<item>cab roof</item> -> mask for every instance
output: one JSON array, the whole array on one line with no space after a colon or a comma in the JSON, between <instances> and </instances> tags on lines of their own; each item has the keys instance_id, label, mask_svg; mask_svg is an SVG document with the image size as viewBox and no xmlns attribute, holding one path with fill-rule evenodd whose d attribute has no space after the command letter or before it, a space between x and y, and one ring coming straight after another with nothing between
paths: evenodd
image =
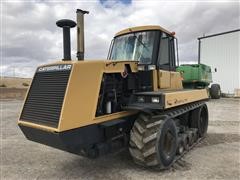
<instances>
[{"instance_id":1,"label":"cab roof","mask_svg":"<svg viewBox=\"0 0 240 180\"><path fill-rule=\"evenodd\" d=\"M133 32L145 31L150 30L159 30L164 32L172 36L174 35L173 33L165 29L160 26L154 25L150 25L146 26L140 26L128 28L118 32L119 33L116 33L114 37L115 37L126 34Z\"/></svg>"}]
</instances>

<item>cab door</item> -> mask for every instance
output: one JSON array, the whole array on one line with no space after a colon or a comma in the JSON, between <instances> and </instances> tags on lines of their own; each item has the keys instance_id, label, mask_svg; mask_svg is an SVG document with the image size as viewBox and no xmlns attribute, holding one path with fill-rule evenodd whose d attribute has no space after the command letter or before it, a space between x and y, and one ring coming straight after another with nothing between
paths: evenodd
<instances>
[{"instance_id":1,"label":"cab door","mask_svg":"<svg viewBox=\"0 0 240 180\"><path fill-rule=\"evenodd\" d=\"M162 32L161 38L160 39L159 52L157 64L158 70L158 87L161 89L182 89L182 82L180 73L176 72L175 50L174 45L174 37Z\"/></svg>"}]
</instances>

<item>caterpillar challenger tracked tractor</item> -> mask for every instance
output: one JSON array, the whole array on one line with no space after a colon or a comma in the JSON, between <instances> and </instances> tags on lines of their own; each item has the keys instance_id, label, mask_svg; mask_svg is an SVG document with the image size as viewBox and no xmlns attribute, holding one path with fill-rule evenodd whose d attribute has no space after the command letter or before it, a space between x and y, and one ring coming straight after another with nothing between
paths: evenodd
<instances>
[{"instance_id":1,"label":"caterpillar challenger tracked tractor","mask_svg":"<svg viewBox=\"0 0 240 180\"><path fill-rule=\"evenodd\" d=\"M72 153L85 156L91 158L95 158L101 155L117 151L123 148L128 148L131 155L136 163L146 167L156 167L163 169L170 167L176 160L184 154L206 134L208 123L208 111L205 101L209 98L206 89L184 89L182 85L182 78L180 73L176 71L177 54L176 49L176 40L175 35L159 26L145 26L129 28L121 31L116 34L111 44L107 60L90 60L84 61L84 32L83 23L84 14L89 12L77 9L77 24L73 21L64 19L57 22L58 26L63 28L64 59L54 63L43 65L37 68L25 100L18 124L27 139ZM71 60L70 45L70 28L77 26L77 60Z\"/></svg>"}]
</instances>

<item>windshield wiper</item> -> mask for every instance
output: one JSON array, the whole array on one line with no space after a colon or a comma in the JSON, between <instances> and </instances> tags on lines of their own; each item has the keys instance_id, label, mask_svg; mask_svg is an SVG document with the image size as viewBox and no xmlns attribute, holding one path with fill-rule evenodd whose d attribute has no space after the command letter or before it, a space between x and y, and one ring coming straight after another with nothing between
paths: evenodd
<instances>
[{"instance_id":1,"label":"windshield wiper","mask_svg":"<svg viewBox=\"0 0 240 180\"><path fill-rule=\"evenodd\" d=\"M137 37L134 33L134 36L132 37L136 38L139 43L145 48L149 51L148 47L138 38L140 37Z\"/></svg>"}]
</instances>

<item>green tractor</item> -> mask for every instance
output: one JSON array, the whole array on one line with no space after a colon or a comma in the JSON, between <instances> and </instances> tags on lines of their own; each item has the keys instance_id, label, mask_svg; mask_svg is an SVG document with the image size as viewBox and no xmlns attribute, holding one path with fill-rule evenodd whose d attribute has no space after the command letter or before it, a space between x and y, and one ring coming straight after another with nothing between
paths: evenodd
<instances>
[{"instance_id":1,"label":"green tractor","mask_svg":"<svg viewBox=\"0 0 240 180\"><path fill-rule=\"evenodd\" d=\"M183 78L183 87L185 88L194 89L198 89L207 88L209 93L209 96L213 99L219 99L221 96L221 89L219 84L213 83L212 78L212 72L211 67L204 64L183 64L178 67L177 66L177 71L181 73Z\"/></svg>"}]
</instances>

